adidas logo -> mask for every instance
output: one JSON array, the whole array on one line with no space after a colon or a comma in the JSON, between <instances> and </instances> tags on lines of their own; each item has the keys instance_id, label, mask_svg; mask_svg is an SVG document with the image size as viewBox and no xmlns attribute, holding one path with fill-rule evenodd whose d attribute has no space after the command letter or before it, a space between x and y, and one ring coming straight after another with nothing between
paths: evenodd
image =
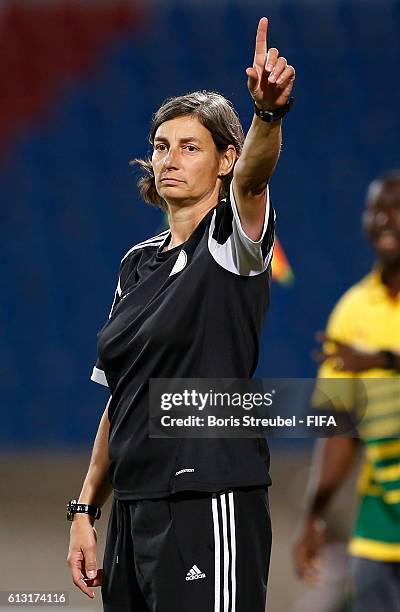
<instances>
[{"instance_id":1,"label":"adidas logo","mask_svg":"<svg viewBox=\"0 0 400 612\"><path fill-rule=\"evenodd\" d=\"M206 574L201 572L198 567L195 564L189 571L186 576L186 581L201 579L206 577Z\"/></svg>"}]
</instances>

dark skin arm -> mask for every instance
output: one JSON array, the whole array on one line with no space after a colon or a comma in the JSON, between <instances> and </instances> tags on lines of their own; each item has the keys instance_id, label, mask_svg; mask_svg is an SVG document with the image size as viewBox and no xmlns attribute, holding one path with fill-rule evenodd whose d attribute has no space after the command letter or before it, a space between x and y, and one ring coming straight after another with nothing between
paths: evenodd
<instances>
[{"instance_id":1,"label":"dark skin arm","mask_svg":"<svg viewBox=\"0 0 400 612\"><path fill-rule=\"evenodd\" d=\"M326 540L324 516L329 503L344 481L354 463L358 448L358 441L351 438L332 437L318 440L315 445L309 487L309 495L308 506L301 534L294 548L294 559L297 575L302 579L311 583L318 581L318 571L319 555L322 547Z\"/></svg>"},{"instance_id":2,"label":"dark skin arm","mask_svg":"<svg viewBox=\"0 0 400 612\"><path fill-rule=\"evenodd\" d=\"M316 441L309 485L309 496L306 514L301 535L294 548L294 556L296 571L299 577L308 582L318 582L318 564L320 551L326 540L326 528L324 520L325 513L332 498L344 482L352 466L357 455L359 444L358 440L351 438L333 437ZM361 372L369 369L385 367L385 358L380 352L372 353L366 353L358 350L351 346L331 338L324 332L317 332L316 339L322 343L330 343L333 349L329 354L323 351L315 352L313 356L315 360L322 362L329 358L332 362L332 366L339 371Z\"/></svg>"},{"instance_id":3,"label":"dark skin arm","mask_svg":"<svg viewBox=\"0 0 400 612\"><path fill-rule=\"evenodd\" d=\"M322 364L327 358L331 359L333 367L338 371L350 371L356 373L373 369L382 369L386 367L386 358L380 351L372 352L363 352L347 344L341 342L330 337L324 332L321 331L316 334L316 338L320 343L330 342L334 347L334 351L328 354L321 351L315 351L313 354L314 359ZM400 355L396 354L396 370L400 370Z\"/></svg>"}]
</instances>

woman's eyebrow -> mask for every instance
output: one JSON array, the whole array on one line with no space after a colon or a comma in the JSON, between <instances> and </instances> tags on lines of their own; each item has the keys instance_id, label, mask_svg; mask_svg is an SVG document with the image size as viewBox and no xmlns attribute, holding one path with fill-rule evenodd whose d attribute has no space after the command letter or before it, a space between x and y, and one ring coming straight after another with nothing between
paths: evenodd
<instances>
[{"instance_id":1,"label":"woman's eyebrow","mask_svg":"<svg viewBox=\"0 0 400 612\"><path fill-rule=\"evenodd\" d=\"M201 141L197 137L191 136L187 136L189 137L180 138L179 141L180 143L191 142L196 142L200 143ZM164 137L160 136L156 136L158 137L155 137L154 142L168 142L168 139Z\"/></svg>"}]
</instances>

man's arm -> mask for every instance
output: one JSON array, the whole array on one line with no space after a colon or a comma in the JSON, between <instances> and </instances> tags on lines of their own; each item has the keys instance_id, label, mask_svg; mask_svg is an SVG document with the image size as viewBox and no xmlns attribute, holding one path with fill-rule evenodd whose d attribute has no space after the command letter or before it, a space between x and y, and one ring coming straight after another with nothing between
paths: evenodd
<instances>
[{"instance_id":1,"label":"man's arm","mask_svg":"<svg viewBox=\"0 0 400 612\"><path fill-rule=\"evenodd\" d=\"M325 541L325 524L323 520L329 503L344 481L354 463L358 448L358 440L351 438L332 437L318 440L315 446L310 479L308 487L308 503L302 533L295 547L294 554L297 573L301 578L313 582L316 578L316 563L321 548Z\"/></svg>"},{"instance_id":2,"label":"man's arm","mask_svg":"<svg viewBox=\"0 0 400 612\"><path fill-rule=\"evenodd\" d=\"M357 373L374 369L387 369L400 371L400 353L383 349L379 351L367 352L355 347L350 344L337 340L333 333L328 334L320 330L316 335L316 339L323 344L329 343L332 348L328 353L322 346L322 350L314 352L314 359L319 362L323 363L329 360L334 370L339 371Z\"/></svg>"},{"instance_id":3,"label":"man's arm","mask_svg":"<svg viewBox=\"0 0 400 612\"><path fill-rule=\"evenodd\" d=\"M234 168L233 189L243 227L246 233L251 239L256 241L260 239L264 222L266 198L266 189L279 157L281 145L281 121L267 123L255 115L245 140L242 152ZM248 87L250 94L258 108L274 111L286 105L292 92L295 75L294 67L288 66L286 58L279 57L278 49L272 48L268 50L267 43L268 20L262 17L258 26L253 66L246 69L248 80Z\"/></svg>"}]
</instances>

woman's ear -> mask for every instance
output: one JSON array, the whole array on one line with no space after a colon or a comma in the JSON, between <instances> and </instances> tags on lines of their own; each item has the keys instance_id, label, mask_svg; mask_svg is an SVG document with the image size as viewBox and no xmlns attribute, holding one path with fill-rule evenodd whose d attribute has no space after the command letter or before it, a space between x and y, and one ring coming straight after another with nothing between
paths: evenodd
<instances>
[{"instance_id":1,"label":"woman's ear","mask_svg":"<svg viewBox=\"0 0 400 612\"><path fill-rule=\"evenodd\" d=\"M231 172L234 166L237 156L236 150L233 145L229 145L225 151L221 154L220 159L220 164L218 178L222 178L227 175Z\"/></svg>"}]
</instances>

